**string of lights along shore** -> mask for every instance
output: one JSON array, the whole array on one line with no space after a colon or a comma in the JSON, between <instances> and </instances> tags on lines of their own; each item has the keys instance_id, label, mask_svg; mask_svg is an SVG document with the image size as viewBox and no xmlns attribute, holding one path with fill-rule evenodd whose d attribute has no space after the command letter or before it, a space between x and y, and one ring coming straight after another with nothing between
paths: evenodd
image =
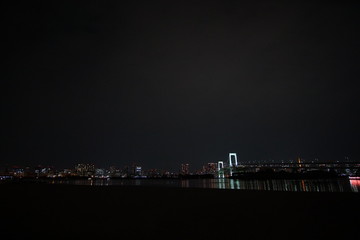
<instances>
[{"instance_id":1,"label":"string of lights along shore","mask_svg":"<svg viewBox=\"0 0 360 240\"><path fill-rule=\"evenodd\" d=\"M309 176L332 177L337 177L341 176L350 177L355 177L359 176L360 162L350 160L349 158L345 157L345 161L322 162L317 159L309 161L299 157L295 160L284 161L276 162L272 161L262 162L251 162L239 161L237 153L230 152L226 161L220 160L216 162L211 162L204 165L199 170L191 171L191 164L187 163L182 163L178 172L155 168L143 169L141 165L136 163L130 164L121 168L111 165L108 169L96 167L93 163L77 163L74 168L69 168L58 170L51 166L47 166L39 165L34 167L26 166L5 166L0 172L0 179L3 180L17 178L86 178L92 179L143 178L179 178L183 179L192 178L234 178L259 177L271 177L275 176L286 177L305 177Z\"/></svg>"}]
</instances>

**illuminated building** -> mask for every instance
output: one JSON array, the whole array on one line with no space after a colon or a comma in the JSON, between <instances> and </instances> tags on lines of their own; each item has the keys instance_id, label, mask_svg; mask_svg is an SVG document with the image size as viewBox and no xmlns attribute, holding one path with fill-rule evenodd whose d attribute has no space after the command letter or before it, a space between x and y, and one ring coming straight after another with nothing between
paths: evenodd
<instances>
[{"instance_id":1,"label":"illuminated building","mask_svg":"<svg viewBox=\"0 0 360 240\"><path fill-rule=\"evenodd\" d=\"M298 157L297 162L299 165L299 167L302 167L302 162L300 157Z\"/></svg>"},{"instance_id":2,"label":"illuminated building","mask_svg":"<svg viewBox=\"0 0 360 240\"><path fill-rule=\"evenodd\" d=\"M165 172L166 171L158 169L152 168L154 169L150 169L145 171L144 172L143 174L148 177L153 178L159 178L163 176Z\"/></svg>"},{"instance_id":3,"label":"illuminated building","mask_svg":"<svg viewBox=\"0 0 360 240\"><path fill-rule=\"evenodd\" d=\"M127 165L124 170L124 175L125 177L129 177L142 176L142 167L134 163L129 167Z\"/></svg>"},{"instance_id":4,"label":"illuminated building","mask_svg":"<svg viewBox=\"0 0 360 240\"><path fill-rule=\"evenodd\" d=\"M10 173L15 177L24 177L24 169L20 167L16 166L14 166L13 165L12 170Z\"/></svg>"},{"instance_id":5,"label":"illuminated building","mask_svg":"<svg viewBox=\"0 0 360 240\"><path fill-rule=\"evenodd\" d=\"M180 174L184 175L188 175L189 173L189 164L187 163L185 164L181 164Z\"/></svg>"},{"instance_id":6,"label":"illuminated building","mask_svg":"<svg viewBox=\"0 0 360 240\"><path fill-rule=\"evenodd\" d=\"M112 177L122 177L125 173L126 172L122 171L116 167L115 166L111 166L109 169L109 175Z\"/></svg>"},{"instance_id":7,"label":"illuminated building","mask_svg":"<svg viewBox=\"0 0 360 240\"><path fill-rule=\"evenodd\" d=\"M94 175L95 169L95 168L94 164L77 164L75 168L76 172L79 176L90 176Z\"/></svg>"},{"instance_id":8,"label":"illuminated building","mask_svg":"<svg viewBox=\"0 0 360 240\"><path fill-rule=\"evenodd\" d=\"M135 176L141 176L142 174L142 167L140 166L135 166L134 173Z\"/></svg>"},{"instance_id":9,"label":"illuminated building","mask_svg":"<svg viewBox=\"0 0 360 240\"><path fill-rule=\"evenodd\" d=\"M71 169L64 169L58 173L59 178L60 177L64 177L71 176L75 175L74 171Z\"/></svg>"},{"instance_id":10,"label":"illuminated building","mask_svg":"<svg viewBox=\"0 0 360 240\"><path fill-rule=\"evenodd\" d=\"M109 171L110 171L110 175L113 176L115 176L117 172L117 168L114 166L110 166Z\"/></svg>"},{"instance_id":11,"label":"illuminated building","mask_svg":"<svg viewBox=\"0 0 360 240\"><path fill-rule=\"evenodd\" d=\"M215 174L217 171L217 164L215 163L208 163L208 164L203 166L202 173L203 174Z\"/></svg>"},{"instance_id":12,"label":"illuminated building","mask_svg":"<svg viewBox=\"0 0 360 240\"><path fill-rule=\"evenodd\" d=\"M208 163L208 169L209 173L215 173L217 168L217 164L215 163Z\"/></svg>"},{"instance_id":13,"label":"illuminated building","mask_svg":"<svg viewBox=\"0 0 360 240\"><path fill-rule=\"evenodd\" d=\"M95 176L98 177L103 177L107 174L106 173L105 169L97 168L99 169L95 169Z\"/></svg>"}]
</instances>

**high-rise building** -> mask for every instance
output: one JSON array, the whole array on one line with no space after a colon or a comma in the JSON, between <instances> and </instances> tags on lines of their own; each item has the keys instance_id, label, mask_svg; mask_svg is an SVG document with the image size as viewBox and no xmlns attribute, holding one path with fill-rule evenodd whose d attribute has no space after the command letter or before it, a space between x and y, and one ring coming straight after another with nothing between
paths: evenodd
<instances>
[{"instance_id":1,"label":"high-rise building","mask_svg":"<svg viewBox=\"0 0 360 240\"><path fill-rule=\"evenodd\" d=\"M134 173L135 176L141 176L142 174L142 167L140 166L135 166Z\"/></svg>"},{"instance_id":2,"label":"high-rise building","mask_svg":"<svg viewBox=\"0 0 360 240\"><path fill-rule=\"evenodd\" d=\"M181 164L180 174L184 175L188 175L189 173L189 164L187 163L185 164Z\"/></svg>"},{"instance_id":3,"label":"high-rise building","mask_svg":"<svg viewBox=\"0 0 360 240\"><path fill-rule=\"evenodd\" d=\"M207 172L205 173L210 174L215 174L217 170L217 163L208 163L207 166Z\"/></svg>"},{"instance_id":4,"label":"high-rise building","mask_svg":"<svg viewBox=\"0 0 360 240\"><path fill-rule=\"evenodd\" d=\"M99 168L95 169L95 176L98 177L102 177L106 176L106 172L105 169L104 169Z\"/></svg>"},{"instance_id":5,"label":"high-rise building","mask_svg":"<svg viewBox=\"0 0 360 240\"><path fill-rule=\"evenodd\" d=\"M125 171L127 172L127 177L131 177L140 176L142 175L142 167L139 165L135 163L132 163L132 165L128 167L125 167Z\"/></svg>"},{"instance_id":6,"label":"high-rise building","mask_svg":"<svg viewBox=\"0 0 360 240\"><path fill-rule=\"evenodd\" d=\"M118 168L115 166L110 166L109 171L109 175L112 177L122 177L124 175L124 171L122 171Z\"/></svg>"},{"instance_id":7,"label":"high-rise building","mask_svg":"<svg viewBox=\"0 0 360 240\"><path fill-rule=\"evenodd\" d=\"M75 168L76 172L79 176L90 176L94 175L95 169L95 168L94 164L77 164Z\"/></svg>"},{"instance_id":8,"label":"high-rise building","mask_svg":"<svg viewBox=\"0 0 360 240\"><path fill-rule=\"evenodd\" d=\"M302 160L299 156L297 159L298 166L301 167L302 167Z\"/></svg>"}]
</instances>

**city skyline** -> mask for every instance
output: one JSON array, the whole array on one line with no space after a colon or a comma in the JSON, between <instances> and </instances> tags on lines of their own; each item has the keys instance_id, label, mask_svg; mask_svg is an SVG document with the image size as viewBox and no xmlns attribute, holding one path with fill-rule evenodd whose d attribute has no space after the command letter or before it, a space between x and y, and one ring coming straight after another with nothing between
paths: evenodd
<instances>
[{"instance_id":1,"label":"city skyline","mask_svg":"<svg viewBox=\"0 0 360 240\"><path fill-rule=\"evenodd\" d=\"M32 174L37 173L49 174L49 177L60 177L73 176L74 173L80 176L100 176L115 177L115 172L117 177L128 177L133 176L153 177L170 176L174 177L190 175L203 175L209 174L216 177L220 176L224 177L224 170L226 168L230 177L234 170L252 168L251 172L258 172L263 168L265 169L293 171L295 166L296 171L307 169L312 171L317 170L328 172L332 169L340 176L343 174L350 176L355 173L358 168L359 162L346 157L344 161L319 161L319 159L306 159L299 157L285 161L238 161L237 153L228 153L228 159L221 160L214 162L202 163L201 167L192 165L191 163L185 162L180 164L177 169L163 169L153 166L144 168L140 162L134 162L121 166L117 165L107 166L100 166L93 163L86 162L78 163L70 167L60 168L44 164L40 164L32 166L27 165L23 166L14 164L12 165L0 165L0 176L2 172L6 176L11 173L19 177L33 176ZM334 168L334 166L341 166L340 169Z\"/></svg>"},{"instance_id":2,"label":"city skyline","mask_svg":"<svg viewBox=\"0 0 360 240\"><path fill-rule=\"evenodd\" d=\"M67 165L69 166L62 166L51 164L45 162L32 164L21 164L17 162L7 163L3 163L0 165L0 169L3 169L7 167L19 167L23 168L28 167L35 167L37 166L50 167L58 169L65 169L72 168L79 164L93 164L96 168L100 168L107 169L112 167L116 167L121 168L134 165L144 166L141 161L124 163L121 161L122 165L118 163L119 164L106 165L102 164L96 164L92 162L86 161L76 162L73 166ZM282 159L252 160L245 160L241 159L238 163L239 165L244 164L255 164L286 163L297 163L299 158L300 159L305 162L310 163L334 163L359 162L359 160L350 158L345 156L342 160L334 159L328 159L324 160L318 158L310 159L297 156L291 159L286 160ZM185 164L189 165L188 168L192 170L200 169L207 164L212 163L217 163L220 161L224 162L225 164L229 164L229 160L226 158L216 160L214 159L206 162L194 164L193 163L184 161L174 168L160 168L162 167L152 165L148 166L146 164L146 169L162 169L167 170L173 172L181 171L182 165Z\"/></svg>"}]
</instances>

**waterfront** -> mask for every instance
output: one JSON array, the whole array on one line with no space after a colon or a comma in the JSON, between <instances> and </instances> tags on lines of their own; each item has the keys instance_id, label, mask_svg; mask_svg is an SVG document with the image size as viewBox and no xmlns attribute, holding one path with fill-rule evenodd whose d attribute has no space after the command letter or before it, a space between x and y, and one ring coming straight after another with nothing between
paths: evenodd
<instances>
[{"instance_id":1,"label":"waterfront","mask_svg":"<svg viewBox=\"0 0 360 240\"><path fill-rule=\"evenodd\" d=\"M155 187L158 186L182 188L229 189L236 190L249 190L272 191L310 192L360 192L360 179L354 179L343 178L335 179L292 179L254 180L224 179L218 179L213 179L93 179L89 180L85 179L73 180L46 180L44 181L53 184L66 184L77 185L100 186L151 186Z\"/></svg>"},{"instance_id":2,"label":"waterfront","mask_svg":"<svg viewBox=\"0 0 360 240\"><path fill-rule=\"evenodd\" d=\"M97 186L66 184L18 183L0 184L1 195L0 204L4 207L2 211L3 223L0 227L2 236L7 239L65 239L122 239L126 238L137 239L294 239L328 239L336 235L341 239L358 239L359 235L357 227L358 223L359 203L360 194L352 192L308 192L262 191L169 187L162 185L155 187L140 185L136 186L124 185Z\"/></svg>"}]
</instances>

